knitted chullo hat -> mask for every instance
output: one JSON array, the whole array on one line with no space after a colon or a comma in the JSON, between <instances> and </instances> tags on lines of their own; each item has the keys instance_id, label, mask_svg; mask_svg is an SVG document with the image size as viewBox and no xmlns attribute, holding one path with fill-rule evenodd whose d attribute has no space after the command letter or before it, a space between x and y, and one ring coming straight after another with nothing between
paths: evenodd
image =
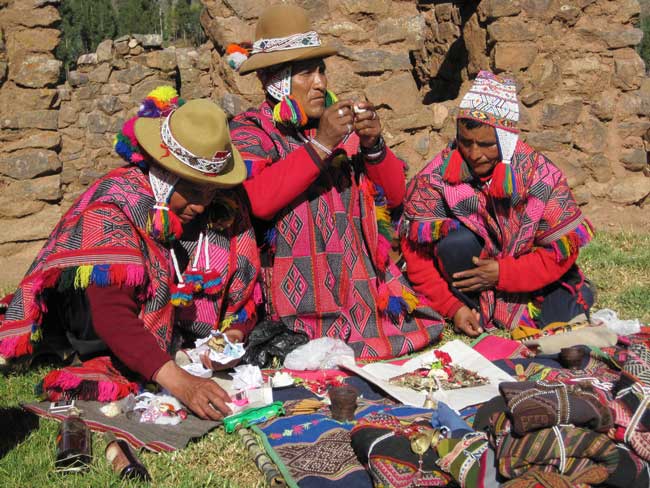
<instances>
[{"instance_id":1,"label":"knitted chullo hat","mask_svg":"<svg viewBox=\"0 0 650 488\"><path fill-rule=\"evenodd\" d=\"M514 80L500 77L488 71L480 71L471 88L461 101L458 119L471 119L495 128L500 152L501 160L494 168L489 190L491 195L498 198L508 198L516 191L515 179L511 167L511 161L517 144L519 131L517 125L519 118L519 109L516 92L516 86ZM447 180L453 183L455 171L461 172L460 168L452 167L457 165L449 164L445 170L450 173L445 175ZM458 181L462 180L458 174Z\"/></svg>"}]
</instances>

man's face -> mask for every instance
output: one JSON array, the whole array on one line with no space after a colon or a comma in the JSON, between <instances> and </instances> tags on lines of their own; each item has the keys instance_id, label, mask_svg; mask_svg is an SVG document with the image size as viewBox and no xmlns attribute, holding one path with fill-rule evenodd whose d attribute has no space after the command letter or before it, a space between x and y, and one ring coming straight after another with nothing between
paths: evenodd
<instances>
[{"instance_id":1,"label":"man's face","mask_svg":"<svg viewBox=\"0 0 650 488\"><path fill-rule=\"evenodd\" d=\"M497 142L496 130L491 126L483 124L479 127L472 129L466 128L462 123L458 123L458 134L457 141L459 150L464 159L476 175L480 177L489 175L500 159L500 153Z\"/></svg>"},{"instance_id":2,"label":"man's face","mask_svg":"<svg viewBox=\"0 0 650 488\"><path fill-rule=\"evenodd\" d=\"M325 99L327 88L327 78L325 74L325 64L323 59L314 59L293 63L292 67L291 88L291 94L299 103L303 108L308 118L317 119L321 117L325 109Z\"/></svg>"},{"instance_id":3,"label":"man's face","mask_svg":"<svg viewBox=\"0 0 650 488\"><path fill-rule=\"evenodd\" d=\"M188 224L205 211L214 198L217 191L214 186L205 186L183 180L179 180L175 187L170 199L169 207L179 218L184 225Z\"/></svg>"}]
</instances>

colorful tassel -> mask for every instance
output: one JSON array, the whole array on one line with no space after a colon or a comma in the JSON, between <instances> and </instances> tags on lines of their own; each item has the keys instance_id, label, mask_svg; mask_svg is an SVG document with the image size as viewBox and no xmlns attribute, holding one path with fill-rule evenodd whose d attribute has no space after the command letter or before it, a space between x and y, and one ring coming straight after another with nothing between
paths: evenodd
<instances>
[{"instance_id":1,"label":"colorful tassel","mask_svg":"<svg viewBox=\"0 0 650 488\"><path fill-rule=\"evenodd\" d=\"M171 297L170 301L174 307L184 307L188 306L192 302L193 296L192 291L190 286L183 283L179 283L181 284L171 286Z\"/></svg>"},{"instance_id":2,"label":"colorful tassel","mask_svg":"<svg viewBox=\"0 0 650 488\"><path fill-rule=\"evenodd\" d=\"M411 293L406 289L402 289L402 297L406 305L406 312L411 313L418 307L419 301L415 294Z\"/></svg>"},{"instance_id":3,"label":"colorful tassel","mask_svg":"<svg viewBox=\"0 0 650 488\"><path fill-rule=\"evenodd\" d=\"M443 162L441 169L442 174L445 181L451 184L459 184L469 179L471 175L468 167L462 156L458 150L455 149L450 151L447 157Z\"/></svg>"},{"instance_id":4,"label":"colorful tassel","mask_svg":"<svg viewBox=\"0 0 650 488\"><path fill-rule=\"evenodd\" d=\"M273 118L275 123L287 126L298 128L305 126L308 121L308 119L303 109L295 98L290 95L286 95L275 106L273 110Z\"/></svg>"},{"instance_id":5,"label":"colorful tassel","mask_svg":"<svg viewBox=\"0 0 650 488\"><path fill-rule=\"evenodd\" d=\"M512 194L516 192L516 183L514 173L513 173L511 164L507 164L504 162L500 162L495 166L490 183L489 192L492 197L499 198L508 198L512 196Z\"/></svg>"},{"instance_id":6,"label":"colorful tassel","mask_svg":"<svg viewBox=\"0 0 650 488\"><path fill-rule=\"evenodd\" d=\"M565 260L577 252L582 247L591 241L594 235L594 231L589 221L585 220L577 228L562 237L551 244L550 247L554 250L557 262L559 263Z\"/></svg>"},{"instance_id":7,"label":"colorful tassel","mask_svg":"<svg viewBox=\"0 0 650 488\"><path fill-rule=\"evenodd\" d=\"M238 71L242 64L248 59L250 51L243 45L233 44L229 44L226 49L226 53L225 60L230 67L236 71Z\"/></svg>"},{"instance_id":8,"label":"colorful tassel","mask_svg":"<svg viewBox=\"0 0 650 488\"><path fill-rule=\"evenodd\" d=\"M325 101L325 107L328 107L338 102L338 97L331 91L327 90L326 92Z\"/></svg>"},{"instance_id":9,"label":"colorful tassel","mask_svg":"<svg viewBox=\"0 0 650 488\"><path fill-rule=\"evenodd\" d=\"M414 222L410 224L408 231L408 237L411 242L422 244L429 244L434 243L446 236L451 232L458 229L460 225L459 221L452 219L442 219L429 222Z\"/></svg>"},{"instance_id":10,"label":"colorful tassel","mask_svg":"<svg viewBox=\"0 0 650 488\"><path fill-rule=\"evenodd\" d=\"M204 287L204 278L203 273L195 268L192 268L191 270L184 273L183 276L183 281L189 285L195 293L202 291Z\"/></svg>"},{"instance_id":11,"label":"colorful tassel","mask_svg":"<svg viewBox=\"0 0 650 488\"><path fill-rule=\"evenodd\" d=\"M205 294L210 295L216 295L221 291L223 282L219 272L212 270L207 270L203 276L203 290Z\"/></svg>"},{"instance_id":12,"label":"colorful tassel","mask_svg":"<svg viewBox=\"0 0 650 488\"><path fill-rule=\"evenodd\" d=\"M166 243L180 239L183 231L181 222L177 216L168 208L166 204L162 204L158 203L150 210L147 222L147 231L152 237L160 242Z\"/></svg>"}]
</instances>

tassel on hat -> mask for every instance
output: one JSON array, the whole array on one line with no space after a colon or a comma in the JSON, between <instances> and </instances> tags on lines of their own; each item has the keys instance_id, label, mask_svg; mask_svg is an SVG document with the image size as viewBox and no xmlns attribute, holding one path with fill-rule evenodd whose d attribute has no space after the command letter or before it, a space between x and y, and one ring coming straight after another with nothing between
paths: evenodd
<instances>
[{"instance_id":1,"label":"tassel on hat","mask_svg":"<svg viewBox=\"0 0 650 488\"><path fill-rule=\"evenodd\" d=\"M238 71L242 64L249 58L250 48L246 47L251 45L249 43L235 44L234 43L228 45L226 49L226 53L225 60L230 67L236 71Z\"/></svg>"}]
</instances>

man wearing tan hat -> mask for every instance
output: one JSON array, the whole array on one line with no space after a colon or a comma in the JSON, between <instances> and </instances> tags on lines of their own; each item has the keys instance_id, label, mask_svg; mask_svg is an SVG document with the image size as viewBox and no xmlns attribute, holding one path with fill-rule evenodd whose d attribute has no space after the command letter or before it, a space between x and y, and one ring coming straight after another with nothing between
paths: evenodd
<instances>
[{"instance_id":1,"label":"man wearing tan hat","mask_svg":"<svg viewBox=\"0 0 650 488\"><path fill-rule=\"evenodd\" d=\"M110 352L118 361L147 380L156 381L200 417L216 419L228 412L226 393L211 380L193 376L176 365L171 355L182 343L223 329L231 341L242 341L256 322L253 292L259 268L259 258L241 186L247 170L238 150L231 145L226 116L220 108L208 100L194 100L183 104L172 87L158 87L144 101L137 116L127 121L115 141L115 150L131 164L108 173L84 192L60 221L19 286L0 323L0 360L5 361L52 352L66 359L76 353L83 359Z\"/></svg>"},{"instance_id":2,"label":"man wearing tan hat","mask_svg":"<svg viewBox=\"0 0 650 488\"><path fill-rule=\"evenodd\" d=\"M404 164L384 145L379 117L373 105L367 102L339 101L327 88L324 58L336 54L336 49L322 43L318 34L312 30L306 12L297 6L283 4L270 7L259 18L250 55L238 68L241 75L256 71L266 93L266 100L259 108L237 115L231 123L232 140L249 166L249 177L244 184L254 216L260 219L257 237L266 236L262 252L265 300L268 318L281 320L290 330L306 333L311 339L326 336L344 339L360 358L389 358L413 352L436 340L442 328L440 317L430 308L423 306L389 256L393 237L390 212L401 204L405 189ZM236 66L244 57L242 50L228 47L228 62Z\"/></svg>"}]
</instances>

